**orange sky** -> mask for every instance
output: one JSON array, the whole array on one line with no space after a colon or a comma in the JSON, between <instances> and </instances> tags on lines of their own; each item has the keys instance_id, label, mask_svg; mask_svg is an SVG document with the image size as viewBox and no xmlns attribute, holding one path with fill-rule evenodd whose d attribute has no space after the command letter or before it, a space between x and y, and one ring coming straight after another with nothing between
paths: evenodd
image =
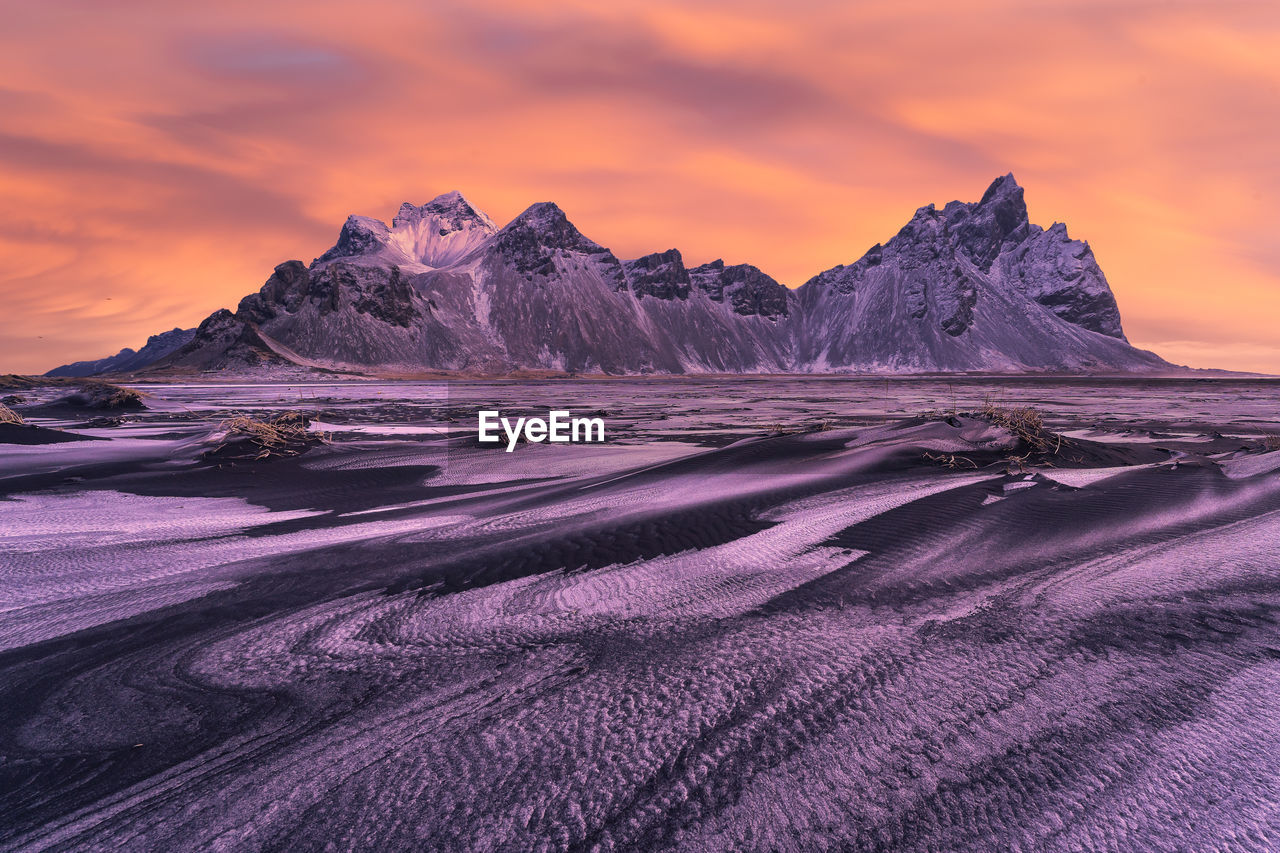
<instances>
[{"instance_id":1,"label":"orange sky","mask_svg":"<svg viewBox=\"0 0 1280 853\"><path fill-rule=\"evenodd\" d=\"M243 2L227 0L179 10L173 3L129 0L35 3L0 0L0 333L0 371L38 372L67 361L105 356L174 325L189 326L258 287L281 259L313 259L332 243L347 213L390 219L399 204L458 189L501 224L534 201L555 200L587 235L625 257L677 246L692 264L716 258L752 263L793 286L889 237L924 203L977 199L993 177L1011 170L1024 185L1033 222L1067 221L1072 235L1089 240L1118 297L1129 339L1176 362L1280 373L1280 231L1272 211L1280 184L1280 2L969 0L945 3L716 0L535 2Z\"/></svg>"}]
</instances>

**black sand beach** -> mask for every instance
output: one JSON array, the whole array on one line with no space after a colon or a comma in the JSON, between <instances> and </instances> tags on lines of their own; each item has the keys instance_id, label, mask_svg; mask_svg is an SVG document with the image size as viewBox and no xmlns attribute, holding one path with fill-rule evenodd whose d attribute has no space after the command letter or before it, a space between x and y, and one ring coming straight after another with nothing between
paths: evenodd
<instances>
[{"instance_id":1,"label":"black sand beach","mask_svg":"<svg viewBox=\"0 0 1280 853\"><path fill-rule=\"evenodd\" d=\"M973 379L953 380L757 379L143 386L145 407L101 419L48 405L66 389L24 391L33 424L98 440L0 446L0 843L5 849L856 850L1276 850L1280 834L1280 386L1268 381ZM475 442L477 409L533 413L561 406L606 417L609 441L596 445L522 444L513 454ZM222 420L237 412L263 419L296 409L328 440L284 458L219 458ZM990 414L1034 406L1044 426L1029 439Z\"/></svg>"}]
</instances>

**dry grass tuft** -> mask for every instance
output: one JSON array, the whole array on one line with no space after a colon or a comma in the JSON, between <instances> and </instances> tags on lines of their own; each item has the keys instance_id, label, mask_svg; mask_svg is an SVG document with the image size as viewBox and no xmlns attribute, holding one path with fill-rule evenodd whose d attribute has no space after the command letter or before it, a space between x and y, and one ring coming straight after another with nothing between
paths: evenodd
<instances>
[{"instance_id":1,"label":"dry grass tuft","mask_svg":"<svg viewBox=\"0 0 1280 853\"><path fill-rule=\"evenodd\" d=\"M297 412L285 412L272 419L259 419L242 415L223 420L221 427L225 432L223 440L209 455L224 456L261 460L274 457L290 457L300 455L315 445L328 442L329 435L309 430L309 420L304 414Z\"/></svg>"},{"instance_id":2,"label":"dry grass tuft","mask_svg":"<svg viewBox=\"0 0 1280 853\"><path fill-rule=\"evenodd\" d=\"M1041 414L1034 407L1002 407L990 402L985 402L982 411L983 416L994 423L1013 432L1021 437L1037 434L1043 430L1044 426Z\"/></svg>"},{"instance_id":3,"label":"dry grass tuft","mask_svg":"<svg viewBox=\"0 0 1280 853\"><path fill-rule=\"evenodd\" d=\"M8 406L0 402L0 424L5 424L20 425L25 424L24 418L19 414L8 407Z\"/></svg>"},{"instance_id":4,"label":"dry grass tuft","mask_svg":"<svg viewBox=\"0 0 1280 853\"><path fill-rule=\"evenodd\" d=\"M987 401L979 414L994 424L1007 430L1038 453L1051 453L1056 456L1063 444L1063 437L1045 429L1042 415L1034 407L1003 407Z\"/></svg>"},{"instance_id":5,"label":"dry grass tuft","mask_svg":"<svg viewBox=\"0 0 1280 853\"><path fill-rule=\"evenodd\" d=\"M978 465L972 460L966 457L958 455L941 453L937 454L926 451L923 456L928 460L934 462L951 469L977 469Z\"/></svg>"},{"instance_id":6,"label":"dry grass tuft","mask_svg":"<svg viewBox=\"0 0 1280 853\"><path fill-rule=\"evenodd\" d=\"M128 388L96 380L82 381L75 392L54 402L54 405L66 405L86 409L109 411L136 410L145 409L144 393Z\"/></svg>"},{"instance_id":7,"label":"dry grass tuft","mask_svg":"<svg viewBox=\"0 0 1280 853\"><path fill-rule=\"evenodd\" d=\"M779 422L765 425L764 430L771 436L778 436L829 431L837 428L838 424L833 419L824 419L820 421L805 423L787 423Z\"/></svg>"},{"instance_id":8,"label":"dry grass tuft","mask_svg":"<svg viewBox=\"0 0 1280 853\"><path fill-rule=\"evenodd\" d=\"M133 389L103 383L95 397L95 403L99 408L116 409L135 409L144 407L143 394Z\"/></svg>"}]
</instances>

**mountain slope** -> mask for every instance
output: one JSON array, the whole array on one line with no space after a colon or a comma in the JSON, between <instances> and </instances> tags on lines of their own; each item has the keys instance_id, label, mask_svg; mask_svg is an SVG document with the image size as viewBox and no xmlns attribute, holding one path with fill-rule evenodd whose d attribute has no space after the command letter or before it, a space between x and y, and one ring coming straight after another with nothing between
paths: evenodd
<instances>
[{"instance_id":1,"label":"mountain slope","mask_svg":"<svg viewBox=\"0 0 1280 853\"><path fill-rule=\"evenodd\" d=\"M188 343L196 335L196 329L185 329L175 328L170 331L150 336L146 344L138 351L126 347L115 355L94 361L82 361L56 367L43 375L52 377L86 377L106 373L118 373L129 372L143 369Z\"/></svg>"},{"instance_id":2,"label":"mountain slope","mask_svg":"<svg viewBox=\"0 0 1280 853\"><path fill-rule=\"evenodd\" d=\"M796 291L803 320L797 335L797 360L815 370L850 368L891 372L958 371L1150 371L1170 367L1155 355L1131 347L1123 335L1119 313L1109 287L1087 244L1069 239L1064 225L1056 224L1046 231L1028 222L1022 188L1008 175L996 180L977 204L951 202L941 210L926 205L884 246L876 245L854 264L833 268L813 278Z\"/></svg>"},{"instance_id":3,"label":"mountain slope","mask_svg":"<svg viewBox=\"0 0 1280 853\"><path fill-rule=\"evenodd\" d=\"M501 229L454 191L421 206L404 204L390 224L354 215L343 225L336 244L309 265L294 260L279 265L260 291L244 298L235 311L217 311L184 344L150 361L153 370L268 370L292 366L379 371L452 370L499 374L523 368L619 374L649 373L894 372L980 371L1159 372L1176 369L1156 356L1128 345L1111 289L1087 244L1070 238L1061 223L1044 230L1028 221L1022 188L1008 175L996 180L978 202L922 207L899 233L855 262L825 271L792 292L752 265L710 262L689 268L676 248L625 261L586 236L552 203L534 204Z\"/></svg>"}]
</instances>

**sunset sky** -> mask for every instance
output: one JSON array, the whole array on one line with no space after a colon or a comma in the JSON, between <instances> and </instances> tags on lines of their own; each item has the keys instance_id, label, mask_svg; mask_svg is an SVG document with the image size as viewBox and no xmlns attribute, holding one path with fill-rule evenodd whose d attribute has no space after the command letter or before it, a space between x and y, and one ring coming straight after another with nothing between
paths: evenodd
<instances>
[{"instance_id":1,"label":"sunset sky","mask_svg":"<svg viewBox=\"0 0 1280 853\"><path fill-rule=\"evenodd\" d=\"M1072 236L1089 240L1115 291L1130 340L1178 363L1280 373L1280 36L1280 2L975 1L942 3L595 0L588 2L227 2L0 2L0 372L41 372L63 362L107 355L173 326L190 326L260 286L276 263L293 257L309 261L330 246L349 212L390 219L399 206L457 188L501 225L534 201L555 200L585 233L623 258L679 246L688 262L751 262L792 287L892 236L921 204L977 199L994 176L1012 171L1024 187L1033 222L1066 221Z\"/></svg>"}]
</instances>

